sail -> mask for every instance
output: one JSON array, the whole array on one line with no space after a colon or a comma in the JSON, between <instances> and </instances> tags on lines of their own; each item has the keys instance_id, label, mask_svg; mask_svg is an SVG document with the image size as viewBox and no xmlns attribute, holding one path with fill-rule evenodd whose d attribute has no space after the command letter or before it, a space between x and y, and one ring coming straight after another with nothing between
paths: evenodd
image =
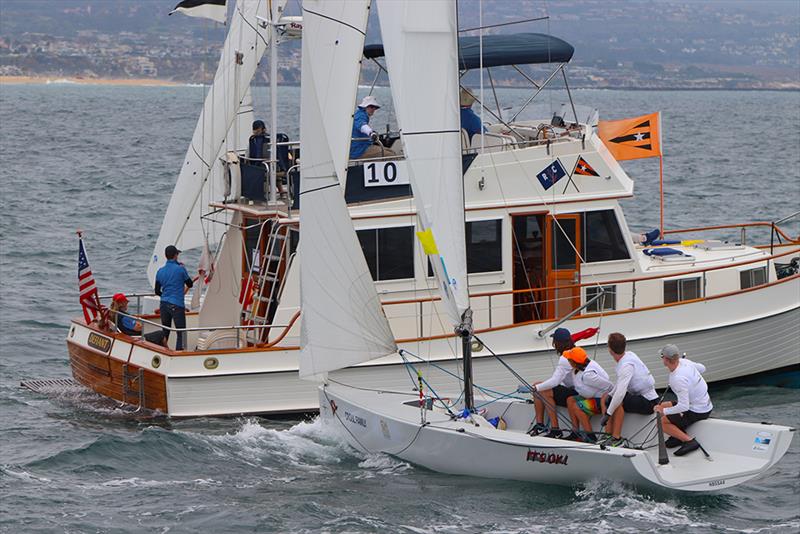
<instances>
[{"instance_id":1,"label":"sail","mask_svg":"<svg viewBox=\"0 0 800 534\"><path fill-rule=\"evenodd\" d=\"M396 351L393 335L382 310L374 284L352 225L341 187L345 176L361 56L370 0L339 2L320 0L304 0L303 5L303 31L301 81L301 204L300 278L302 315L299 372L301 378L314 379L323 373L384 356Z\"/></svg>"},{"instance_id":2,"label":"sail","mask_svg":"<svg viewBox=\"0 0 800 534\"><path fill-rule=\"evenodd\" d=\"M380 0L379 5L379 19L396 115L407 160L407 166L421 228L418 236L425 252L431 261L446 311L455 326L460 325L464 313L469 306L466 265L465 224L458 93L459 89L456 8L455 0L433 0L426 2L399 2L391 0Z\"/></svg>"},{"instance_id":3,"label":"sail","mask_svg":"<svg viewBox=\"0 0 800 534\"><path fill-rule=\"evenodd\" d=\"M166 246L172 244L183 250L202 246L207 241L199 215L211 200L221 200L223 188L212 172L221 177L222 164L219 158L232 146L228 136L245 104L244 100L257 66L263 55L269 41L269 30L259 27L257 17L269 19L268 2L257 2L240 0L234 9L230 25L214 80L206 96L203 109L197 123L166 212L148 267L148 277L152 286L157 269L165 263L163 252ZM211 234L208 239L212 244L220 236ZM284 6L287 0L278 0Z\"/></svg>"}]
</instances>

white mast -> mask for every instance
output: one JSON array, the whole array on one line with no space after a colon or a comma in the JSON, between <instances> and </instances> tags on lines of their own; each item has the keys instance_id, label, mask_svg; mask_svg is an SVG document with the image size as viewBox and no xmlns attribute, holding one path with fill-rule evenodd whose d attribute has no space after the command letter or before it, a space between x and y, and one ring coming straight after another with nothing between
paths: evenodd
<instances>
[{"instance_id":1,"label":"white mast","mask_svg":"<svg viewBox=\"0 0 800 534\"><path fill-rule=\"evenodd\" d=\"M338 2L319 0L304 0L303 5L303 33L301 87L301 147L300 225L301 295L302 321L299 372L301 378L319 379L326 372L384 356L396 352L396 345L354 230L342 191L347 163L358 78L368 16L369 0Z\"/></svg>"}]
</instances>

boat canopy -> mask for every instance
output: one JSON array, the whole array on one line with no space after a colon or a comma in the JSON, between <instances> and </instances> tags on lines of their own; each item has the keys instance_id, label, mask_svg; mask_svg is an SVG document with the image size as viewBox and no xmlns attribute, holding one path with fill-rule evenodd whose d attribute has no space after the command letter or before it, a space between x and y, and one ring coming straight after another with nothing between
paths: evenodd
<instances>
[{"instance_id":1,"label":"boat canopy","mask_svg":"<svg viewBox=\"0 0 800 534\"><path fill-rule=\"evenodd\" d=\"M483 37L483 68L515 65L552 63L563 63L571 61L574 51L574 47L562 39L550 35L538 33L519 33L507 35L487 35ZM480 67L479 36L467 36L459 38L459 69L468 70ZM369 59L384 57L384 51L383 44L379 43L364 46L364 56Z\"/></svg>"}]
</instances>

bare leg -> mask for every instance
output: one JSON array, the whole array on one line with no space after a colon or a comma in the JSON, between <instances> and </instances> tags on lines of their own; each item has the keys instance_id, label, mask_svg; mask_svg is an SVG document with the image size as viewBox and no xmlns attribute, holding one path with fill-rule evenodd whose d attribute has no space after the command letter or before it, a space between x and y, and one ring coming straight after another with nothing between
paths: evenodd
<instances>
[{"instance_id":1,"label":"bare leg","mask_svg":"<svg viewBox=\"0 0 800 534\"><path fill-rule=\"evenodd\" d=\"M621 430L623 425L625 413L623 408L620 404L614 412L610 419L610 432L614 438L621 438Z\"/></svg>"},{"instance_id":2,"label":"bare leg","mask_svg":"<svg viewBox=\"0 0 800 534\"><path fill-rule=\"evenodd\" d=\"M663 414L658 414L661 416L662 428L665 433L683 442L690 441L692 438L687 434L681 430L669 420L667 416ZM668 401L660 404L661 407L672 407L674 402Z\"/></svg>"},{"instance_id":3,"label":"bare leg","mask_svg":"<svg viewBox=\"0 0 800 534\"><path fill-rule=\"evenodd\" d=\"M578 421L583 429L588 432L592 432L593 430L591 425L590 418L586 413L575 404L576 409L575 414Z\"/></svg>"},{"instance_id":4,"label":"bare leg","mask_svg":"<svg viewBox=\"0 0 800 534\"><path fill-rule=\"evenodd\" d=\"M576 402L575 401L574 397L569 397L567 400L567 406L570 417L572 424L572 429L575 430L579 429L579 423L578 419L577 412L581 411Z\"/></svg>"}]
</instances>

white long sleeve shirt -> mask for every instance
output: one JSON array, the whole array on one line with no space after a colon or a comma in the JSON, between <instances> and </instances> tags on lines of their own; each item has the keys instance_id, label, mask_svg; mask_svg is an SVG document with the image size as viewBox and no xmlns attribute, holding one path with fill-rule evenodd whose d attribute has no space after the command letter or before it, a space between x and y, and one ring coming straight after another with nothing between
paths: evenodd
<instances>
[{"instance_id":1,"label":"white long sleeve shirt","mask_svg":"<svg viewBox=\"0 0 800 534\"><path fill-rule=\"evenodd\" d=\"M537 385L536 386L537 391L543 391L552 389L558 385L562 385L566 387L573 387L574 384L572 374L572 368L568 361L565 357L560 356L553 373L551 377Z\"/></svg>"},{"instance_id":2,"label":"white long sleeve shirt","mask_svg":"<svg viewBox=\"0 0 800 534\"><path fill-rule=\"evenodd\" d=\"M664 414L669 415L691 411L697 413L706 413L714 409L708 394L708 385L701 375L707 369L701 364L685 358L679 360L679 366L669 375L669 386L679 399L675 405L664 409Z\"/></svg>"},{"instance_id":3,"label":"white long sleeve shirt","mask_svg":"<svg viewBox=\"0 0 800 534\"><path fill-rule=\"evenodd\" d=\"M610 391L614 387L608 375L604 369L595 361L590 361L584 370L576 372L573 377L575 390L584 398L596 398Z\"/></svg>"},{"instance_id":4,"label":"white long sleeve shirt","mask_svg":"<svg viewBox=\"0 0 800 534\"><path fill-rule=\"evenodd\" d=\"M612 395L612 399L607 408L607 414L613 414L615 409L622 403L626 394L630 392L631 394L643 396L646 400L653 400L659 398L654 388L655 380L647 367L635 353L631 351L626 351L623 356L616 364L616 372L617 380Z\"/></svg>"}]
</instances>

